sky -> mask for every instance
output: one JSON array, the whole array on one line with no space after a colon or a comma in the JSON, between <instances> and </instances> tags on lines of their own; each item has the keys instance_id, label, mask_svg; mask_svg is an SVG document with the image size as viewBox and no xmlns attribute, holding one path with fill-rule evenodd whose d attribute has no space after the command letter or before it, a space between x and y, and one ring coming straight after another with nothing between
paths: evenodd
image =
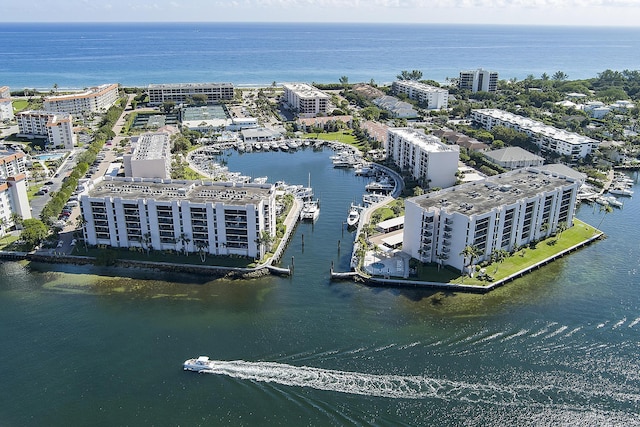
<instances>
[{"instance_id":1,"label":"sky","mask_svg":"<svg viewBox=\"0 0 640 427\"><path fill-rule=\"evenodd\" d=\"M640 26L640 0L33 0L27 1L1 0L0 22L334 22L441 23L525 25Z\"/></svg>"}]
</instances>

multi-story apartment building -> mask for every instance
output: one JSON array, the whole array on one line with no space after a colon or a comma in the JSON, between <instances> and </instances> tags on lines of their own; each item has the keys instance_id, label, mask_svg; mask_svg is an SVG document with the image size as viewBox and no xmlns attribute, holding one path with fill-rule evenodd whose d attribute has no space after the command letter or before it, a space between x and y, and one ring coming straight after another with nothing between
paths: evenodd
<instances>
[{"instance_id":1,"label":"multi-story apartment building","mask_svg":"<svg viewBox=\"0 0 640 427\"><path fill-rule=\"evenodd\" d=\"M448 100L449 94L446 89L441 88L410 80L402 80L393 82L392 87L392 92L397 95L402 93L407 95L410 99L415 100L428 109L444 109L448 107Z\"/></svg>"},{"instance_id":2,"label":"multi-story apartment building","mask_svg":"<svg viewBox=\"0 0 640 427\"><path fill-rule=\"evenodd\" d=\"M92 113L103 112L109 109L118 99L118 84L106 84L91 88L84 92L80 93L47 97L44 102L43 107L45 111L60 112L64 112L76 115L80 115L84 113Z\"/></svg>"},{"instance_id":3,"label":"multi-story apartment building","mask_svg":"<svg viewBox=\"0 0 640 427\"><path fill-rule=\"evenodd\" d=\"M439 138L432 135L427 135L411 128L389 128L387 140L387 155L399 167L404 170L409 170L414 178L425 183L430 187L449 187L455 184L459 157L459 147L454 145L444 145Z\"/></svg>"},{"instance_id":4,"label":"multi-story apartment building","mask_svg":"<svg viewBox=\"0 0 640 427\"><path fill-rule=\"evenodd\" d=\"M480 91L489 92L496 92L498 83L498 73L494 71L488 71L481 68L476 70L460 71L458 85L460 89L473 91L473 93Z\"/></svg>"},{"instance_id":5,"label":"multi-story apartment building","mask_svg":"<svg viewBox=\"0 0 640 427\"><path fill-rule=\"evenodd\" d=\"M320 114L326 114L328 111L330 98L327 94L308 84L304 83L290 83L283 85L284 91L284 99L293 111L294 110L301 117L305 118L314 117Z\"/></svg>"},{"instance_id":6,"label":"multi-story apartment building","mask_svg":"<svg viewBox=\"0 0 640 427\"><path fill-rule=\"evenodd\" d=\"M85 222L84 231L87 242L92 245L104 244L114 247L135 247L143 249L170 250L193 252L203 251L215 255L241 255L249 257L261 258L268 251L261 239L265 232L274 237L276 230L275 187L270 184L241 184L226 182L178 181L156 179L103 177L93 182L80 196L81 214Z\"/></svg>"},{"instance_id":7,"label":"multi-story apartment building","mask_svg":"<svg viewBox=\"0 0 640 427\"><path fill-rule=\"evenodd\" d=\"M6 231L15 225L14 214L18 215L23 219L27 219L31 218L31 212L27 194L27 182L26 175L25 156L22 152L18 152L7 150L0 150L0 236L4 235Z\"/></svg>"},{"instance_id":8,"label":"multi-story apartment building","mask_svg":"<svg viewBox=\"0 0 640 427\"><path fill-rule=\"evenodd\" d=\"M8 121L14 119L14 115L12 101L9 86L0 86L0 121Z\"/></svg>"},{"instance_id":9,"label":"multi-story apartment building","mask_svg":"<svg viewBox=\"0 0 640 427\"><path fill-rule=\"evenodd\" d=\"M27 170L25 159L25 153L18 151L0 149L0 179L6 179L11 176L17 176L22 174L26 174Z\"/></svg>"},{"instance_id":10,"label":"multi-story apartment building","mask_svg":"<svg viewBox=\"0 0 640 427\"><path fill-rule=\"evenodd\" d=\"M171 146L169 134L160 132L142 134L138 139L132 154L123 156L125 173L125 177L154 178L170 178L171 166Z\"/></svg>"},{"instance_id":11,"label":"multi-story apartment building","mask_svg":"<svg viewBox=\"0 0 640 427\"><path fill-rule=\"evenodd\" d=\"M37 138L44 139L46 148L62 148L70 150L74 147L74 139L72 127L72 116L67 113L63 113L43 111L36 111L30 110L20 112L15 115L18 122L19 130L18 136L33 139Z\"/></svg>"},{"instance_id":12,"label":"multi-story apartment building","mask_svg":"<svg viewBox=\"0 0 640 427\"><path fill-rule=\"evenodd\" d=\"M531 119L501 110L495 109L480 109L471 111L471 118L475 123L480 125L486 129L490 130L495 126L502 126L514 129L518 131L526 133L534 144L538 146L543 153L555 153L566 156L573 162L590 154L598 147L599 143L597 140L575 133L559 129Z\"/></svg>"},{"instance_id":13,"label":"multi-story apartment building","mask_svg":"<svg viewBox=\"0 0 640 427\"><path fill-rule=\"evenodd\" d=\"M208 103L215 103L222 100L232 100L234 97L234 85L231 83L178 83L174 84L152 84L148 85L149 105L160 105L167 101L172 101L176 103L185 103L187 100L195 95L206 95Z\"/></svg>"},{"instance_id":14,"label":"multi-story apartment building","mask_svg":"<svg viewBox=\"0 0 640 427\"><path fill-rule=\"evenodd\" d=\"M451 266L462 271L470 261L461 254L467 246L477 247L481 255L474 262L487 260L494 250L512 251L517 247L544 238L557 231L560 222L572 227L578 191L580 184L579 180L532 168L523 168L488 178L411 198L405 201L405 219L403 251L421 261L439 263Z\"/></svg>"}]
</instances>

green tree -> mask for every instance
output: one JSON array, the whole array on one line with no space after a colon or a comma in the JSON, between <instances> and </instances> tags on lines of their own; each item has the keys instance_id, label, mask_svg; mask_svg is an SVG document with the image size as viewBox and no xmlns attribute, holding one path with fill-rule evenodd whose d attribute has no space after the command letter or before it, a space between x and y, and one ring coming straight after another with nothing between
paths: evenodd
<instances>
[{"instance_id":1,"label":"green tree","mask_svg":"<svg viewBox=\"0 0 640 427\"><path fill-rule=\"evenodd\" d=\"M32 248L40 244L44 240L45 240L49 233L49 230L45 223L38 219L31 218L23 221L23 229L20 237L28 246Z\"/></svg>"},{"instance_id":2,"label":"green tree","mask_svg":"<svg viewBox=\"0 0 640 427\"><path fill-rule=\"evenodd\" d=\"M341 76L339 80L340 83L345 90L348 89L349 85L349 81L348 76Z\"/></svg>"},{"instance_id":3,"label":"green tree","mask_svg":"<svg viewBox=\"0 0 640 427\"><path fill-rule=\"evenodd\" d=\"M465 267L470 275L471 271L470 267L474 264L474 260L479 257L481 253L480 249L476 246L467 245L459 255L463 256L463 270L461 271L463 278L465 273L464 271ZM467 258L470 261L467 265Z\"/></svg>"}]
</instances>

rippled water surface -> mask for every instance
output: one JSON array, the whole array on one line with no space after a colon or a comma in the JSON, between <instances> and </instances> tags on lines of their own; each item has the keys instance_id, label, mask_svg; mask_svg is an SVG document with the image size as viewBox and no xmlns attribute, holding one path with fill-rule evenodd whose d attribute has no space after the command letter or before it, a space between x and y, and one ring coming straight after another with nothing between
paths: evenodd
<instances>
[{"instance_id":1,"label":"rippled water surface","mask_svg":"<svg viewBox=\"0 0 640 427\"><path fill-rule=\"evenodd\" d=\"M638 198L627 199L624 208L607 215L600 226L609 237L485 296L411 290L368 288L349 282L331 283L327 277L331 261L346 270L353 236L341 228L350 202L358 201L367 180L331 167L328 150L318 153L309 149L296 153L232 154L226 158L231 170L305 185L309 179L321 201L321 215L316 224L300 224L282 263L296 265L292 278L269 277L250 281L210 280L206 277L71 266L31 265L9 262L0 263L0 339L4 364L0 365L0 425L366 425L639 425L640 399L640 323ZM203 354L216 361L214 370L204 375L181 371L183 360ZM578 218L596 226L604 215L587 204L579 209Z\"/></svg>"}]
</instances>

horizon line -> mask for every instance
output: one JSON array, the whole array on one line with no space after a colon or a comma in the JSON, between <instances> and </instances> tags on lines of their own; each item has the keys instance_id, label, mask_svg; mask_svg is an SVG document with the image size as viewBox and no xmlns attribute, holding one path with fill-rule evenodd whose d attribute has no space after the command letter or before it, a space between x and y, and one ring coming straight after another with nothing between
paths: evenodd
<instances>
[{"instance_id":1,"label":"horizon line","mask_svg":"<svg viewBox=\"0 0 640 427\"><path fill-rule=\"evenodd\" d=\"M321 25L331 24L336 25L379 25L434 26L457 26L480 27L496 26L511 27L525 27L538 28L542 27L551 28L581 28L640 29L640 25L624 25L577 23L556 24L534 23L479 23L457 22L393 22L371 21L244 21L240 20L216 21L140 21L132 20L130 21L0 21L0 25L9 24L62 24L66 25L73 24L136 24L140 25L167 24L256 24L260 25L271 24L275 25L290 24Z\"/></svg>"}]
</instances>

